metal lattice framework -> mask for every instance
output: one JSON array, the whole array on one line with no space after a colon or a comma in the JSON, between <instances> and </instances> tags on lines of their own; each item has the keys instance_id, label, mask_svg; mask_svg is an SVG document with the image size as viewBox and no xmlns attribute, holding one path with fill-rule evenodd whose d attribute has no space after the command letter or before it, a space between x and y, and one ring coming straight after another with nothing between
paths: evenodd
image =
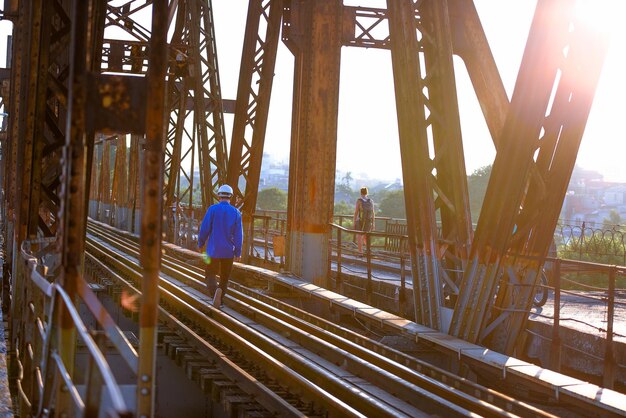
<instances>
[{"instance_id":1,"label":"metal lattice framework","mask_svg":"<svg viewBox=\"0 0 626 418\"><path fill-rule=\"evenodd\" d=\"M579 21L574 11L575 2L564 0L556 2L540 2L536 11L509 111L503 126L498 150L475 238L472 243L470 267L465 270L460 296L452 321L451 332L470 341L487 342L497 350L513 354L531 306L533 290L552 239L550 232L556 227L561 206L573 168L606 51L606 36Z\"/></svg>"},{"instance_id":2,"label":"metal lattice framework","mask_svg":"<svg viewBox=\"0 0 626 418\"><path fill-rule=\"evenodd\" d=\"M11 327L10 344L14 366L25 372L16 378L21 388L21 410L38 416L51 413L60 415L95 414L99 409L103 386L112 402L108 414L127 417L129 410L95 340L106 337L116 345L138 377L137 388L151 396L139 397L133 410L148 417L154 409L154 359L156 343L156 277L159 267L161 226L162 152L165 128L165 80L167 64L166 41L168 8L162 3L152 6L152 36L150 40L148 75L144 78L101 74L100 65L107 3L99 0L39 1L12 3L6 15L11 17L15 23L11 64L11 86L8 105L9 127L1 148L11 155L5 166L8 214L5 220L5 244L11 255L4 267L5 277L11 288L10 307ZM140 360L91 290L83 273L83 265L89 185L99 184L97 192L101 200L118 198L110 194L109 176L91 177L93 155L107 162L98 169L108 174L111 142L105 139L103 148L95 152L94 136L100 132L145 133L144 150L146 161L142 169L144 183L142 227L143 302L141 307ZM77 336L88 347L91 357L84 396L75 401L75 354ZM88 334L76 308L80 299L97 318L105 332ZM113 176L113 189L120 190L126 182L123 169ZM118 151L115 166L120 169L125 156ZM117 148L126 150L125 142L118 139Z\"/></svg>"},{"instance_id":3,"label":"metal lattice framework","mask_svg":"<svg viewBox=\"0 0 626 418\"><path fill-rule=\"evenodd\" d=\"M36 0L9 3L5 15L16 23L12 40L10 81L2 71L2 105L8 110L8 124L1 129L5 235L4 286L10 286L11 328L10 345L23 376L19 377L23 407L39 415L52 408L59 417L77 407L63 387L72 383L77 336L98 356L99 337L113 340L137 378L137 397L134 413L149 417L154 410L157 311L163 211L177 200L191 204L199 187L203 206L212 203L217 185L228 180L238 191L248 227L255 207L279 34L295 58L288 222L288 268L307 280L326 285L333 204L341 46L388 48L392 59L414 285L415 317L420 323L507 353L514 353L530 307L532 291L547 253L587 119L606 50L606 37L576 19L573 0L539 0L513 97L508 101L474 5L464 0L389 0L387 9L348 7L340 0L250 0L235 113L231 156L227 157L221 93L211 0L171 1ZM118 226L141 232L142 294L139 352L134 352L93 294L82 271L87 212ZM452 56L463 58L498 152L477 229L472 231ZM97 317L104 331L94 339L81 324L75 307L80 298ZM98 409L102 385L98 377L86 381L86 415ZM129 411L113 378L107 385L114 415L126 416ZM107 376L107 367L94 360L90 367Z\"/></svg>"},{"instance_id":4,"label":"metal lattice framework","mask_svg":"<svg viewBox=\"0 0 626 418\"><path fill-rule=\"evenodd\" d=\"M341 45L390 49L394 71L410 247L416 287L415 295L416 319L436 329L448 328L441 318L441 308L454 309L450 332L472 341L483 341L504 321L511 332L505 346L494 342L498 348L511 352L529 306L532 287L548 248L550 233L554 226L558 210L553 210L548 218L539 216L540 202L554 201L552 208L559 208L573 163L572 149L576 150L584 125L588 111L582 104L573 118L551 116L546 119L545 138L527 139L526 162L520 167L508 144L518 141L511 127L521 111L510 105L474 5L460 0L388 2L388 9L349 7L328 1L316 8L296 0L283 2L282 39L296 57L288 222L291 269L314 280L317 273L307 272L307 258L312 264L327 263L325 240L313 236L328 233L323 226L331 201L334 169L333 140L322 146L328 158L320 158L320 172L307 163L317 158L317 149L307 145L320 125L334 126L337 117L330 112L323 115L307 113L318 88L325 91L326 101L318 102L331 109L336 105L335 86L322 78L332 79L336 76L332 52L324 52L323 48L337 48ZM279 3L251 1L241 71L228 181L243 187L244 213L254 211L269 98L273 65L274 44L267 39L280 18L273 14ZM476 237L472 228L452 55L458 55L464 61L498 153L496 163L503 171L494 174L502 184L490 187L492 194L486 198ZM581 28L569 18L573 1L565 0L539 3L538 12L551 6L564 13L548 15L535 31L553 37L560 27L576 28L566 41L551 50L549 45L528 44L535 54L561 62L563 76L582 66L569 56L586 47L586 39L594 39L590 32L580 36ZM583 86L558 89L560 97L591 97L596 86L595 74L601 66L604 48L596 48L595 66L589 68L590 80ZM536 274L506 279L509 271L528 271L528 262L507 256L507 269L491 258L499 259L510 253L533 256L532 269ZM317 20L339 35L316 43ZM507 183L511 172L530 173L517 187ZM553 115L572 110L566 99L554 103ZM509 279L521 288L514 301L508 296L513 285L499 286ZM504 216L501 200L522 208ZM520 80L520 93L537 81L530 77ZM546 103L527 103L543 116ZM519 77L533 64L523 63ZM559 181L549 180L557 168ZM550 92L555 82L552 78L545 89ZM564 147L561 137L576 145ZM316 195L312 202L301 195ZM437 221L441 221L441 237L437 231ZM317 66L326 68L326 73L316 71ZM314 240L320 248L307 246ZM559 53L569 46L569 54ZM517 227L514 235L509 225Z\"/></svg>"},{"instance_id":5,"label":"metal lattice framework","mask_svg":"<svg viewBox=\"0 0 626 418\"><path fill-rule=\"evenodd\" d=\"M221 94L211 2L206 0L191 0L170 3L168 23L171 33L168 50L168 99L169 117L164 159L165 166L163 195L166 207L171 208L182 202L188 207L200 202L204 207L214 201L216 188L226 181L227 154L223 118L224 106ZM137 197L142 184L136 173L143 160L140 150L143 143L141 137L134 135L120 137L116 131L113 136L108 136L95 143L101 156L108 141L116 142L111 154L114 161L99 160L101 166L93 168L93 175L99 178L91 192L91 216L129 230L137 231L142 209ZM102 53L102 72L109 74L131 74L144 75L148 66L148 42L151 30L143 24L153 2L146 0L132 0L121 3L112 1L107 7ZM174 240L178 239L172 232L173 225L168 217L168 236ZM114 164L115 170L106 169L103 164ZM128 178L129 188L119 177ZM129 148L118 155L124 145ZM111 178L111 172L119 178Z\"/></svg>"},{"instance_id":6,"label":"metal lattice framework","mask_svg":"<svg viewBox=\"0 0 626 418\"><path fill-rule=\"evenodd\" d=\"M211 1L194 1L179 2L173 34L170 44L170 69L169 94L170 118L166 151L166 204L171 206L175 193L178 199L191 205L193 191L200 189L203 206L213 203L218 185L226 181L227 156L223 116L223 112ZM199 184L195 183L193 175L195 161L198 161Z\"/></svg>"}]
</instances>

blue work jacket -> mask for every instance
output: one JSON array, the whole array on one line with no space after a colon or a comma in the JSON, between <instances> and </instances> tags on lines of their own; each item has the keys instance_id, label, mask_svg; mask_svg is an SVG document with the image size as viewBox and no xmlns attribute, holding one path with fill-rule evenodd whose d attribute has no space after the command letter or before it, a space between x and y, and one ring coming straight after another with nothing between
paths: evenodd
<instances>
[{"instance_id":1,"label":"blue work jacket","mask_svg":"<svg viewBox=\"0 0 626 418\"><path fill-rule=\"evenodd\" d=\"M243 235L241 214L239 210L226 201L222 201L209 207L205 215L201 224L198 236L198 247L201 248L206 243L206 252L209 257L216 258L232 258L241 256Z\"/></svg>"}]
</instances>

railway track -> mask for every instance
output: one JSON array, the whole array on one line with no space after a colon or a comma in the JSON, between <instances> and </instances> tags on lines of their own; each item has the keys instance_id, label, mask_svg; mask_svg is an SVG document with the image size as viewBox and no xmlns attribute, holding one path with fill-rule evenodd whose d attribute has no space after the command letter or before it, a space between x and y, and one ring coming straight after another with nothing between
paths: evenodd
<instances>
[{"instance_id":1,"label":"railway track","mask_svg":"<svg viewBox=\"0 0 626 418\"><path fill-rule=\"evenodd\" d=\"M170 353L192 353L188 356L200 371L188 371L189 377L202 379L206 375L223 375L242 392L240 397L249 400L247 407L259 414L290 416L468 416L508 416L547 417L555 415L390 348L370 339L233 281L230 286L223 310L219 310L210 305L204 291L204 271L169 256L163 255L160 280L161 304L161 319L170 329L164 333L164 344ZM87 249L89 262L106 271L106 276L133 290L140 281L138 243L91 221L88 226ZM259 404L255 411L251 404Z\"/></svg>"}]
</instances>

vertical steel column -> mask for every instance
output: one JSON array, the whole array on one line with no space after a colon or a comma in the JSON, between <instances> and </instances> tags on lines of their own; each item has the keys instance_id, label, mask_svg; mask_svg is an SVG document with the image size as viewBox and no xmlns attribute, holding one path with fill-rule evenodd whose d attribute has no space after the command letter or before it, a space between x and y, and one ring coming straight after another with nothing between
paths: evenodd
<instances>
[{"instance_id":1,"label":"vertical steel column","mask_svg":"<svg viewBox=\"0 0 626 418\"><path fill-rule=\"evenodd\" d=\"M119 134L117 140L115 156L115 165L112 190L113 200L112 198L113 205L112 210L115 214L115 221L114 225L116 228L125 229L128 227L129 215L129 191L127 165L127 156L126 135Z\"/></svg>"},{"instance_id":2,"label":"vertical steel column","mask_svg":"<svg viewBox=\"0 0 626 418\"><path fill-rule=\"evenodd\" d=\"M8 122L7 139L3 142L2 157L5 162L4 189L4 202L6 206L4 210L4 243L5 249L3 271L2 307L4 311L9 311L10 291L9 281L12 270L14 254L16 250L15 230L16 226L16 207L18 200L16 190L16 186L18 174L17 164L18 150L18 141L14 140L18 137L20 116L23 111L23 94L25 89L21 88L24 72L24 53L27 36L26 14L23 12L24 6L21 2L22 13L16 13L17 18L12 21L14 25L12 34L11 57L11 72L9 102L5 107L8 114Z\"/></svg>"},{"instance_id":3,"label":"vertical steel column","mask_svg":"<svg viewBox=\"0 0 626 418\"><path fill-rule=\"evenodd\" d=\"M447 0L430 1L421 3L419 27L423 35L420 42L423 50L425 72L422 83L429 89L425 103L430 113L426 119L432 134L432 164L436 170L431 171L434 189L431 193L436 196L435 208L439 213L441 224L440 246L437 250L437 257L441 260L442 266L440 279L436 285L447 291L447 297L442 302L452 308L462 274L455 273L465 268L473 233L466 173L454 68L451 28ZM443 281L447 282L447 286L443 287Z\"/></svg>"},{"instance_id":4,"label":"vertical steel column","mask_svg":"<svg viewBox=\"0 0 626 418\"><path fill-rule=\"evenodd\" d=\"M140 229L137 220L141 219L141 200L137 197L143 195L143 182L139 174L142 170L143 152L140 150L143 137L132 133L131 138L129 165L129 201L131 212L127 229L128 231L137 233Z\"/></svg>"},{"instance_id":5,"label":"vertical steel column","mask_svg":"<svg viewBox=\"0 0 626 418\"><path fill-rule=\"evenodd\" d=\"M63 150L64 170L60 210L63 215L60 234L62 263L60 279L69 297L75 300L77 293L77 282L82 270L82 256L84 252L85 214L86 173L85 168L86 145L85 140L85 128L87 53L88 14L89 2L81 0L74 0L72 4L68 106L66 122L66 143ZM59 353L70 374L73 375L73 371L76 342L74 323L68 312L60 302L58 311L61 327L58 334ZM59 415L68 411L58 410Z\"/></svg>"},{"instance_id":6,"label":"vertical steel column","mask_svg":"<svg viewBox=\"0 0 626 418\"><path fill-rule=\"evenodd\" d=\"M161 252L163 165L163 151L167 126L165 118L166 100L167 46L168 8L167 1L162 0L153 2L152 19L152 36L150 41L148 74L147 74L145 163L143 173L145 188L142 195L142 209L140 248L140 261L143 269L142 282L142 300L139 319L140 325L139 362L137 388L137 416L153 416L155 403L156 357L158 298L158 286Z\"/></svg>"},{"instance_id":7,"label":"vertical steel column","mask_svg":"<svg viewBox=\"0 0 626 418\"><path fill-rule=\"evenodd\" d=\"M326 286L326 271L330 233L330 224L333 212L337 130L341 36L341 24L342 2L338 0L320 0L299 5L298 13L304 21L302 42L296 55L296 71L294 77L294 90L298 95L294 101L294 119L297 125L292 132L292 137L288 212L289 216L288 235L289 239L288 266L291 271L309 281Z\"/></svg>"},{"instance_id":8,"label":"vertical steel column","mask_svg":"<svg viewBox=\"0 0 626 418\"><path fill-rule=\"evenodd\" d=\"M98 197L99 205L98 220L103 222L107 220L107 211L111 209L110 203L111 199L111 194L110 161L111 153L110 140L107 138L103 138L100 143L102 151L99 178L100 185L99 186L99 199Z\"/></svg>"},{"instance_id":9,"label":"vertical steel column","mask_svg":"<svg viewBox=\"0 0 626 418\"><path fill-rule=\"evenodd\" d=\"M539 2L532 26L510 109L502 133L501 146L498 150L471 250L471 263L464 275L450 330L451 334L472 342L479 342L482 325L493 303L493 297L499 285L500 275L500 263L505 255L508 243L514 231L514 217L519 210L536 141L559 63L560 50L567 32L568 19L554 19L562 11L563 1L550 2L545 8L546 2Z\"/></svg>"},{"instance_id":10,"label":"vertical steel column","mask_svg":"<svg viewBox=\"0 0 626 418\"><path fill-rule=\"evenodd\" d=\"M491 322L484 332L497 328L491 339L495 347L507 352L513 351L526 322L528 312L532 306L533 286L537 285L543 259L548 253L567 189L602 68L608 45L608 33L581 21L574 11L575 3L569 2L562 7L559 18L570 17L567 34L559 51L567 51L561 58L552 88L553 99L546 106L542 124L543 132L538 134L535 144L536 161L532 160L520 211L515 216L516 230L509 245L508 253L530 256L529 260L512 260L513 269L504 268L508 271L531 271L535 273L525 280L517 298L507 301L505 287L500 287ZM607 15L611 10L603 9Z\"/></svg>"},{"instance_id":11,"label":"vertical steel column","mask_svg":"<svg viewBox=\"0 0 626 418\"><path fill-rule=\"evenodd\" d=\"M425 101L421 91L424 87L420 73L420 64L419 49L417 40L414 3L410 0L388 0L390 40L402 164L409 240L414 281L415 314L417 321L435 329L440 329L440 306L442 301L440 283L440 266L436 243L437 235L435 212L435 205L432 193L433 187L432 173L433 167L430 159L428 145L427 121L424 112Z\"/></svg>"},{"instance_id":12,"label":"vertical steel column","mask_svg":"<svg viewBox=\"0 0 626 418\"><path fill-rule=\"evenodd\" d=\"M95 143L91 145L92 150L91 151L92 156L90 188L89 192L90 200L88 215L94 219L98 219L99 208L100 202L99 198L100 194L100 181L99 173L101 169L101 165L102 161L101 156L101 148Z\"/></svg>"},{"instance_id":13,"label":"vertical steel column","mask_svg":"<svg viewBox=\"0 0 626 418\"><path fill-rule=\"evenodd\" d=\"M244 242L243 261L247 262L252 236L252 215L255 211L262 160L263 150L270 100L283 6L283 0L250 0L242 55L229 162L227 173L227 181L234 189L237 197L243 198L242 217L244 232ZM258 33L262 18L265 23L265 33Z\"/></svg>"}]
</instances>

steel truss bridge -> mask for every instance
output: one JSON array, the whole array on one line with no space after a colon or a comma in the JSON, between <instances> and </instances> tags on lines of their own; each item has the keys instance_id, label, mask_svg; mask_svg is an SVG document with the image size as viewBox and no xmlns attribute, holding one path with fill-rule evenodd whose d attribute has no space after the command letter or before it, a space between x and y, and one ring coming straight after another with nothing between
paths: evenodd
<instances>
[{"instance_id":1,"label":"steel truss bridge","mask_svg":"<svg viewBox=\"0 0 626 418\"><path fill-rule=\"evenodd\" d=\"M6 68L0 72L2 105L6 115L0 136L3 249L3 308L9 328L9 350L19 416L158 416L157 367L160 352L172 357L201 388L213 412L233 416L468 416L622 415L626 404L621 394L514 359L523 346L523 330L575 162L607 48L606 33L577 20L574 0L538 0L513 95L509 101L472 0L388 0L386 8L344 6L341 0L249 0L237 95L232 101L221 96L212 0L6 0L3 17L13 23ZM331 291L330 262L336 155L340 59L342 46L387 49L392 62L407 218L407 244L413 281L413 320L385 315L379 310ZM281 40L294 56L293 108L284 274L253 267L244 259L223 312L210 307L203 294L197 256L162 241L164 233L177 240L169 209L180 204L191 208L199 192L202 208L214 202L219 184L232 184L243 213L246 247L250 248L277 48ZM453 61L456 55L464 62L497 152L477 227L472 226ZM432 363L381 344L378 340L332 323L344 318L412 340ZM137 293L141 295L129 329L116 318L122 308L102 302L108 298L130 308ZM132 377L123 385L110 351L115 351ZM226 141L224 113L235 114L230 141ZM115 229L88 220L103 219Z\"/></svg>"}]
</instances>

